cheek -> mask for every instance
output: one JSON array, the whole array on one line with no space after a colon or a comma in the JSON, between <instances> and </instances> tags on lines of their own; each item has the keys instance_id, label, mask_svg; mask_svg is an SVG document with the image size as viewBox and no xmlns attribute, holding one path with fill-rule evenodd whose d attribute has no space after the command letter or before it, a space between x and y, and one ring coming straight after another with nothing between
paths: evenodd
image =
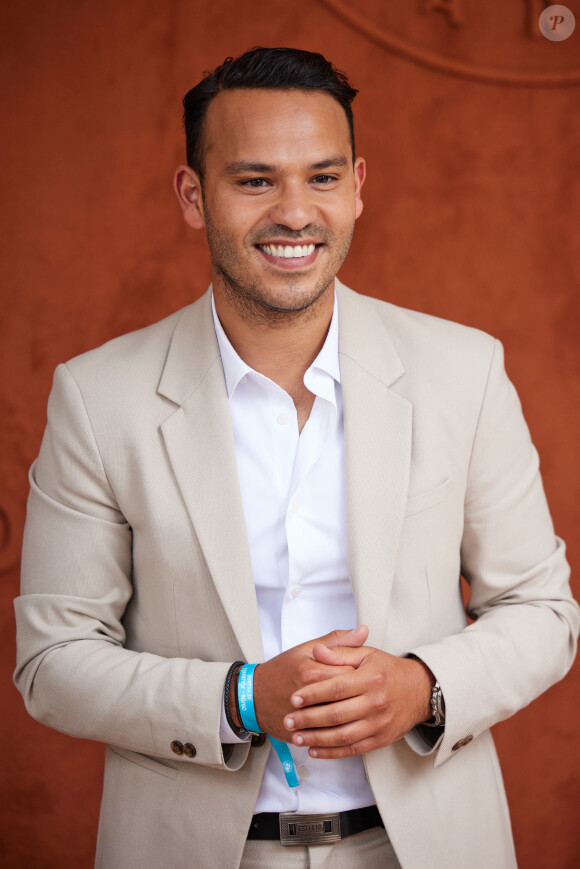
<instances>
[{"instance_id":1,"label":"cheek","mask_svg":"<svg viewBox=\"0 0 580 869\"><path fill-rule=\"evenodd\" d=\"M260 202L258 197L229 194L216 195L210 207L213 222L225 233L231 236L245 237L252 229L264 219L265 207Z\"/></svg>"},{"instance_id":2,"label":"cheek","mask_svg":"<svg viewBox=\"0 0 580 869\"><path fill-rule=\"evenodd\" d=\"M339 200L335 201L331 210L322 213L323 219L327 220L327 225L333 228L335 233L345 236L352 232L355 220L359 215L362 210L362 203L351 194L347 196L341 196Z\"/></svg>"}]
</instances>

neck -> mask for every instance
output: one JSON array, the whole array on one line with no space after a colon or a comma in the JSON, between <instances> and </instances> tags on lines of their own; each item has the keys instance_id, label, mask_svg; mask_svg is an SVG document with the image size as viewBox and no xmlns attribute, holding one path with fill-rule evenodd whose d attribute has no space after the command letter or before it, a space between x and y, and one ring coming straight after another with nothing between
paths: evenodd
<instances>
[{"instance_id":1,"label":"neck","mask_svg":"<svg viewBox=\"0 0 580 869\"><path fill-rule=\"evenodd\" d=\"M303 383L303 376L320 351L326 338L332 316L334 303L334 281L316 301L305 310L297 312L271 312L272 316L260 318L247 318L234 305L218 284L214 284L214 300L217 313L225 333L241 359L251 367L269 378L290 394L296 403L303 400L306 389Z\"/></svg>"}]
</instances>

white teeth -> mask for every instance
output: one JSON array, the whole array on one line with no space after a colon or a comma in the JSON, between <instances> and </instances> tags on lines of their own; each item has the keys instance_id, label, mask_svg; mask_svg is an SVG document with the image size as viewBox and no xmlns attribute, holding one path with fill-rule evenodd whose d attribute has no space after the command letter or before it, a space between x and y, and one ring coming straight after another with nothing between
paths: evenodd
<instances>
[{"instance_id":1,"label":"white teeth","mask_svg":"<svg viewBox=\"0 0 580 869\"><path fill-rule=\"evenodd\" d=\"M314 252L315 248L314 244L298 246L280 245L269 244L267 245L261 245L262 250L266 253L272 256L282 258L297 258L309 256Z\"/></svg>"}]
</instances>

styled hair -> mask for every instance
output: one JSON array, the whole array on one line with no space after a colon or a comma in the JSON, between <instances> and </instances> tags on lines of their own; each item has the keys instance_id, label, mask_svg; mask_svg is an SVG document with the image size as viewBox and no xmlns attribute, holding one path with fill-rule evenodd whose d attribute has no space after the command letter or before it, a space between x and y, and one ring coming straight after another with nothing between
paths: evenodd
<instances>
[{"instance_id":1,"label":"styled hair","mask_svg":"<svg viewBox=\"0 0 580 869\"><path fill-rule=\"evenodd\" d=\"M353 116L351 104L358 91L349 84L347 76L339 70L321 54L290 48L266 48L256 47L236 58L229 57L212 72L206 73L204 77L183 99L187 162L203 181L205 153L204 127L207 111L211 102L219 92L226 90L260 88L286 90L324 91L336 99L344 110L348 124L354 163L355 153Z\"/></svg>"}]
</instances>

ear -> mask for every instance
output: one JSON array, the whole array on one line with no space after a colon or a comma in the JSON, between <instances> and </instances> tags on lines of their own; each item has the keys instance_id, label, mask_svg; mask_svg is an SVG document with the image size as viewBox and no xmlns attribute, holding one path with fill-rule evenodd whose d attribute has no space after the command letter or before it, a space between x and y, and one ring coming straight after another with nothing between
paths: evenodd
<instances>
[{"instance_id":1,"label":"ear","mask_svg":"<svg viewBox=\"0 0 580 869\"><path fill-rule=\"evenodd\" d=\"M203 207L203 200L201 183L199 178L192 168L186 165L181 165L175 170L174 181L174 189L182 209L184 218L187 224L194 229L203 229L205 225Z\"/></svg>"},{"instance_id":2,"label":"ear","mask_svg":"<svg viewBox=\"0 0 580 869\"><path fill-rule=\"evenodd\" d=\"M361 197L361 190L366 177L366 163L363 157L359 157L355 159L354 169L355 191L355 217L358 218L362 212L363 208L363 203Z\"/></svg>"}]
</instances>

